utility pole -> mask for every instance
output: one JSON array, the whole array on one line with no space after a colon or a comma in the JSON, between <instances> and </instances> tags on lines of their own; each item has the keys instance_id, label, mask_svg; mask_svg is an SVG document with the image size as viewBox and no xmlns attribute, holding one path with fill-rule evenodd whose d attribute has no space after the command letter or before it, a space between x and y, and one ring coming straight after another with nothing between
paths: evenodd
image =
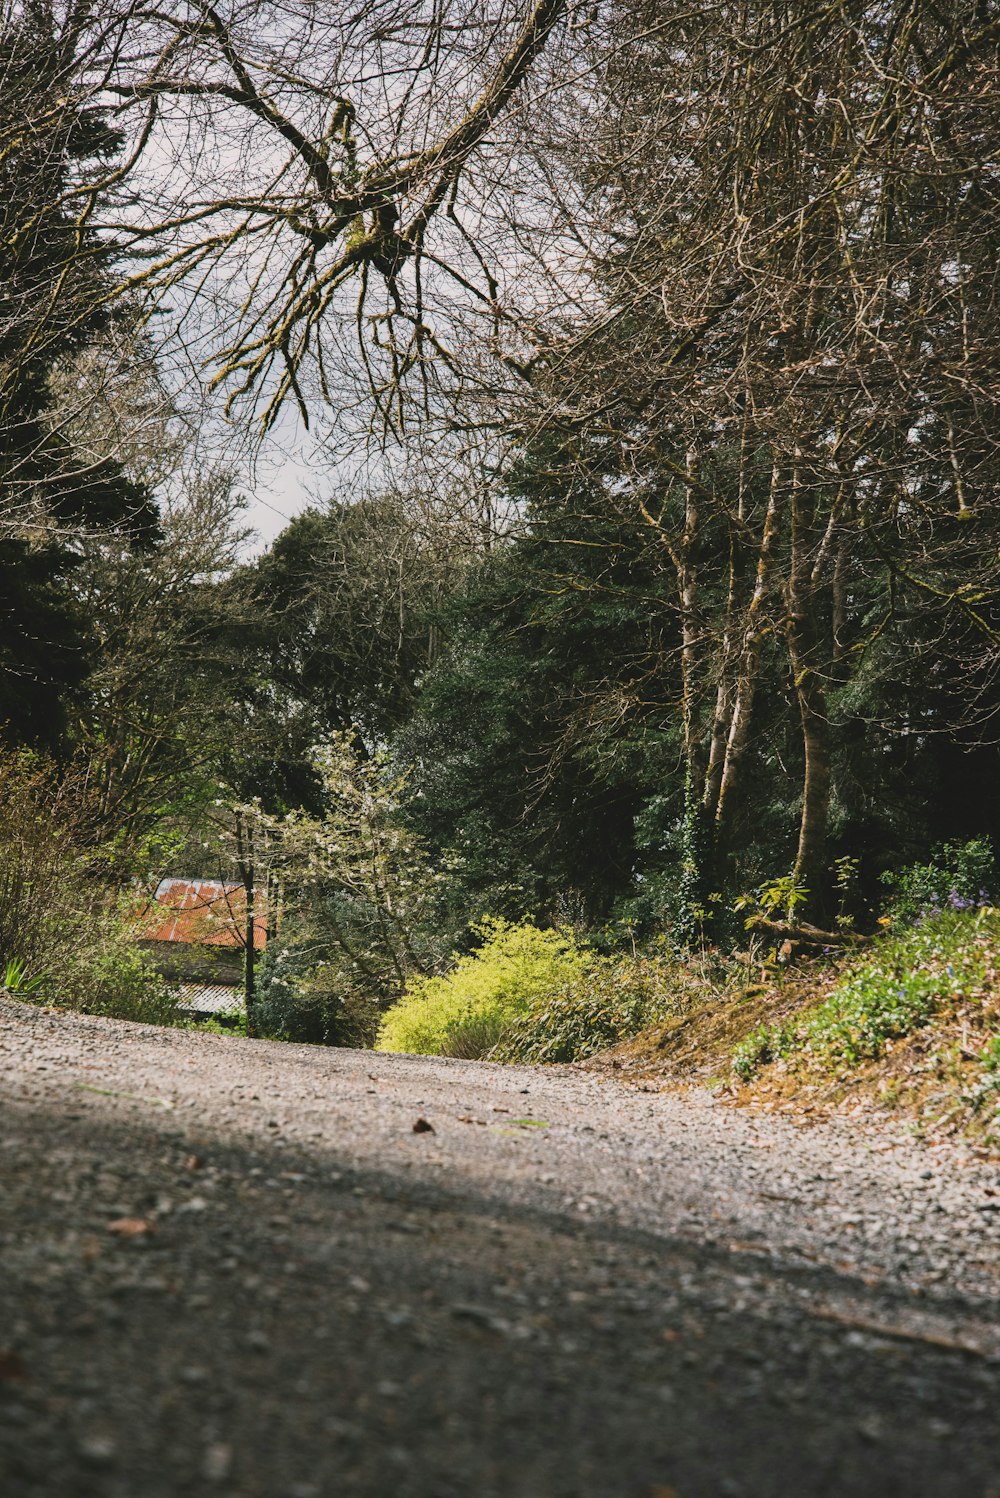
<instances>
[{"instance_id":1,"label":"utility pole","mask_svg":"<svg viewBox=\"0 0 1000 1498\"><path fill-rule=\"evenodd\" d=\"M246 915L244 938L244 989L247 1036L252 1037L256 1034L254 1020L255 992L254 942L255 932L255 874L254 837L252 823L239 808L236 813L236 837L238 869L245 893Z\"/></svg>"}]
</instances>

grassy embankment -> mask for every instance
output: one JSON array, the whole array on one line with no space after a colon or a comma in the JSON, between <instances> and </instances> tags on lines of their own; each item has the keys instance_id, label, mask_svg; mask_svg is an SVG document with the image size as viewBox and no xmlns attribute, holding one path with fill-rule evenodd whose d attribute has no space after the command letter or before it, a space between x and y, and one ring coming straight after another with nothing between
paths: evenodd
<instances>
[{"instance_id":1,"label":"grassy embankment","mask_svg":"<svg viewBox=\"0 0 1000 1498\"><path fill-rule=\"evenodd\" d=\"M943 912L899 934L881 936L862 952L793 966L780 974L768 965L757 971L763 982L721 985L707 997L684 1004L682 1012L600 1054L589 1065L611 1069L643 1085L709 1084L742 1104L802 1112L875 1110L900 1116L913 1130L934 1138L964 1133L985 1150L1000 1152L1000 911L988 907L975 912Z\"/></svg>"},{"instance_id":2,"label":"grassy embankment","mask_svg":"<svg viewBox=\"0 0 1000 1498\"><path fill-rule=\"evenodd\" d=\"M417 983L384 1021L379 1049L538 1063L583 1062L651 1088L701 1082L742 1103L806 1112L875 1109L894 1112L930 1137L965 1132L984 1149L1000 1151L1000 910L985 908L935 914L896 934L884 934L854 953L779 966L772 960L725 961L709 956L681 961L662 956L606 958L584 951L566 934L493 922L479 951L458 961L448 975Z\"/></svg>"}]
</instances>

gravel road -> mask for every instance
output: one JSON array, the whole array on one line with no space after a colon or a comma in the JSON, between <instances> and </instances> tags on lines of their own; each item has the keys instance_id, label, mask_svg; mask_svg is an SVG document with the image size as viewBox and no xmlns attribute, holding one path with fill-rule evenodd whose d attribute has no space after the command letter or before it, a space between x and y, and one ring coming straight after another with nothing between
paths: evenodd
<instances>
[{"instance_id":1,"label":"gravel road","mask_svg":"<svg viewBox=\"0 0 1000 1498\"><path fill-rule=\"evenodd\" d=\"M1000 1176L995 1165L921 1144L887 1125L801 1122L726 1108L704 1093L648 1093L571 1069L528 1069L240 1041L40 1010L0 998L0 1495L9 1498L325 1498L360 1494L412 1498L866 1498L1000 1498L1000 1326L996 1313Z\"/></svg>"}]
</instances>

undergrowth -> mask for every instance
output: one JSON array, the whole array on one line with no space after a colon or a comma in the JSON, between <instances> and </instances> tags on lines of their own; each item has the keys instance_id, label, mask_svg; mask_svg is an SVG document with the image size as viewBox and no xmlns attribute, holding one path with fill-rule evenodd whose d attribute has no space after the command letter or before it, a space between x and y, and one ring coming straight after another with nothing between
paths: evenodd
<instances>
[{"instance_id":1,"label":"undergrowth","mask_svg":"<svg viewBox=\"0 0 1000 1498\"><path fill-rule=\"evenodd\" d=\"M671 966L652 958L593 958L575 980L532 1004L527 1012L512 1022L490 1052L490 1059L512 1063L557 1063L582 1059L634 1035L677 1011L677 1002L670 984Z\"/></svg>"},{"instance_id":2,"label":"undergrowth","mask_svg":"<svg viewBox=\"0 0 1000 1498\"><path fill-rule=\"evenodd\" d=\"M743 1082L750 1082L766 1064L780 1060L797 1061L830 1072L881 1059L892 1043L908 1037L959 1006L985 1024L996 1023L987 1006L995 1001L997 972L1000 962L1000 911L987 906L975 911L950 910L936 914L900 934L881 937L867 956L851 964L824 1000L781 1022L757 1027L733 1050L732 1069ZM967 1100L977 1111L991 1106L1000 1094L1000 1039L993 1035L981 1055L981 1080L974 1084Z\"/></svg>"},{"instance_id":3,"label":"undergrowth","mask_svg":"<svg viewBox=\"0 0 1000 1498\"><path fill-rule=\"evenodd\" d=\"M735 969L716 960L690 959L683 961L659 953L604 956L582 946L566 931L542 930L527 922L516 924L489 918L478 929L483 944L473 953L456 959L448 974L414 980L382 1023L376 1049L526 1064L547 1064L582 1060L688 1011L694 1002L705 1002L724 993Z\"/></svg>"}]
</instances>

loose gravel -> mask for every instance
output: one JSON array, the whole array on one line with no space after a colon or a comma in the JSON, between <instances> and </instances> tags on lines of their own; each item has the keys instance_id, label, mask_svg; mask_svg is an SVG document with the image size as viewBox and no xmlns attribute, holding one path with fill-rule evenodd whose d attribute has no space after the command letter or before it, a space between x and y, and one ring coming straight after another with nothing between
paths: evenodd
<instances>
[{"instance_id":1,"label":"loose gravel","mask_svg":"<svg viewBox=\"0 0 1000 1498\"><path fill-rule=\"evenodd\" d=\"M589 1074L248 1042L41 1010L0 999L0 1493L17 1498L330 1498L342 1494L399 1494L403 1498L711 1498L716 1495L1000 1498L998 1255L1000 1172L971 1153L928 1146L891 1127L734 1111L701 1092L649 1093Z\"/></svg>"}]
</instances>

